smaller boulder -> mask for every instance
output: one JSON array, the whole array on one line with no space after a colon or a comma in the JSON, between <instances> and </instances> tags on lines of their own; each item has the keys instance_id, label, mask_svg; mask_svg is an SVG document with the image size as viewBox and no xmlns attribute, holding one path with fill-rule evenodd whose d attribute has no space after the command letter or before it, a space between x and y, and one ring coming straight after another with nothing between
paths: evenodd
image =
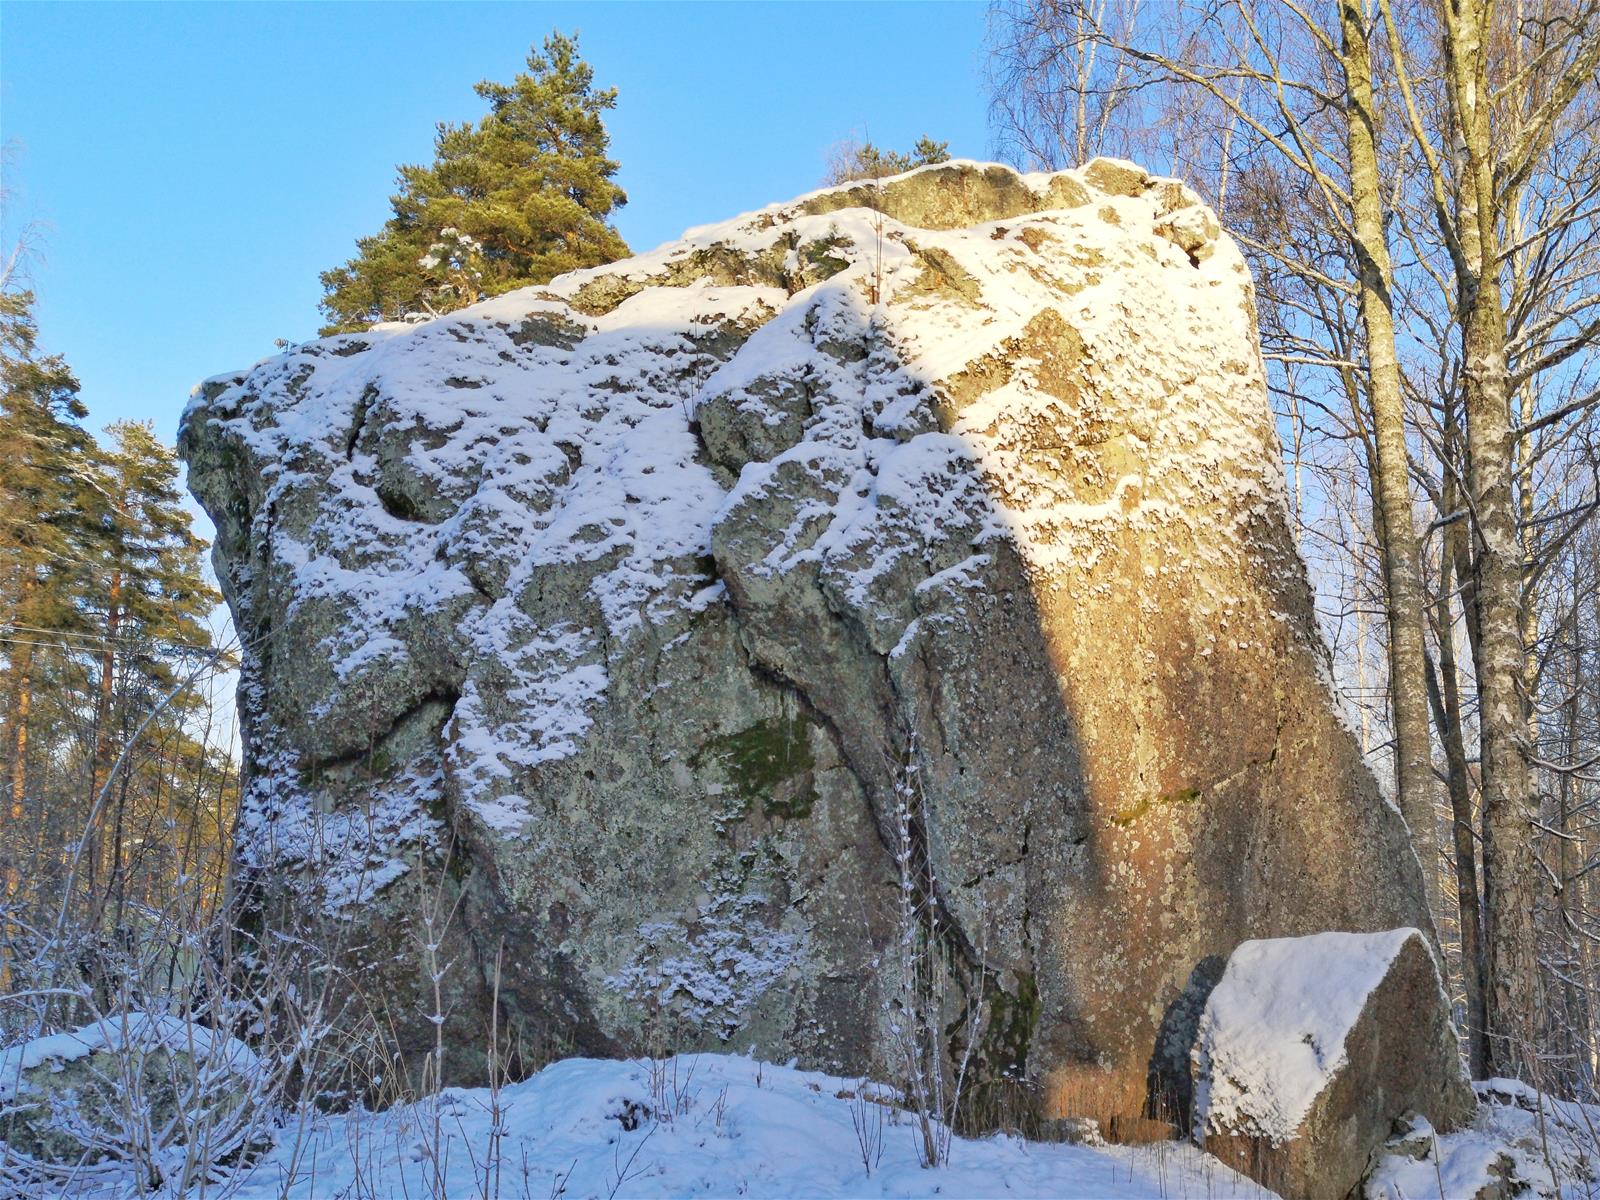
<instances>
[{"instance_id":1,"label":"smaller boulder","mask_svg":"<svg viewBox=\"0 0 1600 1200\"><path fill-rule=\"evenodd\" d=\"M1460 1057L1438 968L1427 940L1416 928L1366 934L1336 933L1243 942L1235 949L1202 1014L1194 1049L1194 1133L1205 1149L1267 1187L1295 1200L1342 1200L1360 1185L1374 1154L1406 1113L1421 1113L1437 1130L1453 1129L1471 1118L1476 1103Z\"/></svg>"},{"instance_id":2,"label":"smaller boulder","mask_svg":"<svg viewBox=\"0 0 1600 1200\"><path fill-rule=\"evenodd\" d=\"M0 1152L13 1163L94 1164L121 1159L159 1168L190 1132L227 1144L246 1141L234 1137L249 1118L261 1064L254 1053L239 1040L177 1017L136 1012L115 1014L75 1030L45 1036L0 1049Z\"/></svg>"}]
</instances>

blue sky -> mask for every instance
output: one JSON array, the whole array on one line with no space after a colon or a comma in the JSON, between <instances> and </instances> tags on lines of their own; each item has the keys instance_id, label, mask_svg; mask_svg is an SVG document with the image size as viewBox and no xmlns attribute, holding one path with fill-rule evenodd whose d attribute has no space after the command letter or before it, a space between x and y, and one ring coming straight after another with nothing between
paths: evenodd
<instances>
[{"instance_id":1,"label":"blue sky","mask_svg":"<svg viewBox=\"0 0 1600 1200\"><path fill-rule=\"evenodd\" d=\"M42 4L11 1L0 15L0 133L11 146L6 245L25 220L42 222L45 255L34 271L43 344L67 357L80 376L95 427L122 417L152 419L169 440L193 383L273 353L274 338L305 339L319 325L317 273L348 258L355 238L381 225L396 163L429 159L434 122L480 115L471 85L481 78L508 80L552 27L578 31L599 83L621 91L610 126L629 202L617 224L634 250L650 249L678 232L816 187L830 145L865 130L878 144L904 148L926 131L969 158L989 156L982 55L983 3L420 4Z\"/></svg>"}]
</instances>

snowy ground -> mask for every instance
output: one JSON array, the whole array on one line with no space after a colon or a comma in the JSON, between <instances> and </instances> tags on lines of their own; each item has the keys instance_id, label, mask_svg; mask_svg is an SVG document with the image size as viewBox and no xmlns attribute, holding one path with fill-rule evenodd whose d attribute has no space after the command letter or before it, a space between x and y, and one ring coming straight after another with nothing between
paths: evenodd
<instances>
[{"instance_id":1,"label":"snowy ground","mask_svg":"<svg viewBox=\"0 0 1600 1200\"><path fill-rule=\"evenodd\" d=\"M383 1113L324 1117L302 1137L283 1129L279 1145L254 1168L237 1194L248 1199L417 1200L435 1196L544 1200L548 1197L1073 1197L1270 1198L1271 1194L1189 1145L1170 1143L1139 1147L1028 1143L1013 1137L955 1141L948 1168L921 1169L913 1118L888 1106L861 1099L857 1083L728 1056L702 1055L667 1060L661 1065L571 1058L499 1093L501 1139L498 1174L489 1168L493 1100L488 1090L448 1090L439 1105L437 1135L431 1102ZM881 1146L867 1171L856 1130L861 1124Z\"/></svg>"},{"instance_id":2,"label":"snowy ground","mask_svg":"<svg viewBox=\"0 0 1600 1200\"><path fill-rule=\"evenodd\" d=\"M1600 1107L1551 1099L1514 1080L1495 1079L1474 1084L1481 1107L1469 1128L1437 1136L1423 1119L1418 1118L1400 1153L1386 1157L1366 1183L1368 1200L1430 1200L1434 1197L1558 1197L1562 1200L1600 1200Z\"/></svg>"}]
</instances>

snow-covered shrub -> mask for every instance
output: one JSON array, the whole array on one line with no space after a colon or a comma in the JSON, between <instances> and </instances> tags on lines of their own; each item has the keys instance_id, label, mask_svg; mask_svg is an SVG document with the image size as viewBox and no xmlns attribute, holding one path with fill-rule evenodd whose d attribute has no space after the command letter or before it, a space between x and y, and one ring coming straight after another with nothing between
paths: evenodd
<instances>
[{"instance_id":1,"label":"snow-covered shrub","mask_svg":"<svg viewBox=\"0 0 1600 1200\"><path fill-rule=\"evenodd\" d=\"M338 1091L374 1095L370 1080L355 1078L348 1064L375 1060L360 1023L348 1020L349 988L329 986L342 978L337 951L281 930L264 940L235 925L236 906L182 862L176 880L159 902L108 907L86 873L67 872L64 884L19 887L0 924L0 1197L227 1194L243 1166L269 1147L296 1138L295 1110Z\"/></svg>"}]
</instances>

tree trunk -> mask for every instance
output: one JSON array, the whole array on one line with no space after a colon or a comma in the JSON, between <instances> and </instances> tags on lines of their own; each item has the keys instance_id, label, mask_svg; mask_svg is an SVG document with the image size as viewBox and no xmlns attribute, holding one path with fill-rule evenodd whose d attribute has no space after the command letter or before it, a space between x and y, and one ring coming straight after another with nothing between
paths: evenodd
<instances>
[{"instance_id":1,"label":"tree trunk","mask_svg":"<svg viewBox=\"0 0 1600 1200\"><path fill-rule=\"evenodd\" d=\"M1556 784L1555 827L1561 835L1555 839L1556 860L1555 872L1559 885L1555 896L1554 937L1560 948L1556 971L1561 1000L1551 1015L1550 1030L1560 1060L1573 1065L1563 1067L1564 1083L1570 1094L1577 1094L1581 1083L1587 1021L1580 951L1574 931L1580 928L1581 912L1571 902L1575 873L1584 860L1572 853L1574 840L1581 846L1581 836L1574 828L1574 781L1570 772L1562 772ZM1580 598L1577 573L1574 569L1567 625L1570 647L1565 699L1562 705L1564 754L1568 763L1577 762L1580 753L1578 700L1582 683L1579 669L1580 625Z\"/></svg>"},{"instance_id":2,"label":"tree trunk","mask_svg":"<svg viewBox=\"0 0 1600 1200\"><path fill-rule=\"evenodd\" d=\"M1397 356L1391 291L1392 267L1387 247L1373 107L1371 63L1364 12L1358 0L1341 0L1342 59L1347 91L1346 119L1361 319L1367 342L1369 399L1373 416L1376 457L1373 485L1379 514L1387 610L1390 687L1395 744L1395 787L1431 896L1435 903L1439 860L1427 694L1423 602L1419 549L1414 520L1400 372Z\"/></svg>"},{"instance_id":3,"label":"tree trunk","mask_svg":"<svg viewBox=\"0 0 1600 1200\"><path fill-rule=\"evenodd\" d=\"M97 807L107 784L112 762L112 723L115 697L116 641L121 621L122 571L114 568L109 582L104 641L99 657L99 675L96 693L91 781L87 800L88 826L84 834L89 843L85 856L88 863L88 896L97 920L116 878L116 865L120 858L120 846L115 843L121 831L114 829L110 846L104 845L99 833L104 824ZM99 885L103 867L107 896L100 896Z\"/></svg>"},{"instance_id":4,"label":"tree trunk","mask_svg":"<svg viewBox=\"0 0 1600 1200\"><path fill-rule=\"evenodd\" d=\"M1473 1079L1484 1078L1487 1066L1482 923L1474 832L1476 825L1472 803L1472 784L1462 729L1453 619L1449 601L1454 576L1449 552L1442 554L1435 626L1439 655L1438 672L1429 676L1430 696L1447 762L1453 852L1459 924L1461 974L1466 1003L1466 1037L1468 1060ZM1447 477L1444 495L1448 511L1454 490Z\"/></svg>"},{"instance_id":5,"label":"tree trunk","mask_svg":"<svg viewBox=\"0 0 1600 1200\"><path fill-rule=\"evenodd\" d=\"M6 807L7 819L0 831L0 860L3 864L3 877L0 881L4 900L11 901L20 890L22 845L21 828L26 809L28 736L33 686L33 647L19 645L16 663L17 689L13 711L12 746L13 757L9 799ZM0 992L9 988L12 981L9 950L0 957ZM0 933L0 937L8 944L14 931L8 921Z\"/></svg>"},{"instance_id":6,"label":"tree trunk","mask_svg":"<svg viewBox=\"0 0 1600 1200\"><path fill-rule=\"evenodd\" d=\"M111 723L114 697L116 657L115 644L121 621L122 571L113 570L110 580L104 642L100 655L95 721L94 765L90 800L91 806L99 796L105 785L111 762L112 738Z\"/></svg>"},{"instance_id":7,"label":"tree trunk","mask_svg":"<svg viewBox=\"0 0 1600 1200\"><path fill-rule=\"evenodd\" d=\"M1478 516L1477 591L1481 615L1481 660L1478 664L1489 978L1488 1009L1491 1065L1497 1074L1518 1076L1526 1048L1512 1044L1528 1034L1537 1005L1537 969L1534 938L1535 866L1532 848L1532 793L1525 738L1527 725L1520 685L1524 663L1521 618L1522 568L1512 497L1503 320L1497 286L1491 276L1477 288L1467 330L1466 364L1470 486Z\"/></svg>"},{"instance_id":8,"label":"tree trunk","mask_svg":"<svg viewBox=\"0 0 1600 1200\"><path fill-rule=\"evenodd\" d=\"M17 671L18 680L13 719L12 740L13 759L9 802L7 807L4 894L8 899L16 894L20 886L20 839L18 832L25 815L27 788L27 758L33 687L34 652L31 646L19 647Z\"/></svg>"},{"instance_id":9,"label":"tree trunk","mask_svg":"<svg viewBox=\"0 0 1600 1200\"><path fill-rule=\"evenodd\" d=\"M1532 793L1525 738L1527 727L1521 684L1524 664L1521 611L1523 572L1513 489L1515 464L1510 422L1505 318L1499 284L1487 57L1493 5L1479 0L1455 0L1445 12L1446 66L1451 104L1464 162L1453 231L1459 247L1458 310L1461 314L1469 487L1477 542L1475 586L1480 621L1478 675L1487 971L1486 1015L1489 1065L1492 1074L1528 1078L1533 1068L1532 1039L1539 1010L1539 984L1534 920L1536 881L1532 839Z\"/></svg>"}]
</instances>

